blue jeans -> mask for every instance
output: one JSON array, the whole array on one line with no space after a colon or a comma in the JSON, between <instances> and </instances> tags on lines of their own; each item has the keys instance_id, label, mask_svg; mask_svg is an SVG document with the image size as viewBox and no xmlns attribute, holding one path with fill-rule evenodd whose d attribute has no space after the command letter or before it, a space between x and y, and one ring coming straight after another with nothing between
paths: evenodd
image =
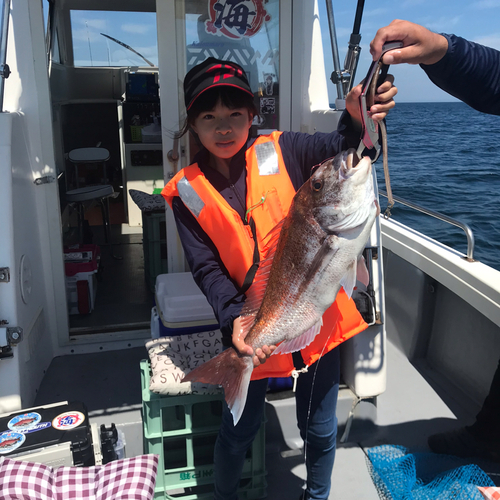
<instances>
[{"instance_id":1,"label":"blue jeans","mask_svg":"<svg viewBox=\"0 0 500 500\"><path fill-rule=\"evenodd\" d=\"M336 408L340 374L340 362L338 349L334 349L325 355L298 378L296 393L296 413L301 436L304 439L307 475L306 498L312 500L327 500L330 492L331 476L335 457L337 428ZM268 381L264 379L250 383L245 409L239 422L235 427L228 406L224 405L222 421L214 451L215 479L214 500L237 500L237 491L246 454L261 425Z\"/></svg>"}]
</instances>

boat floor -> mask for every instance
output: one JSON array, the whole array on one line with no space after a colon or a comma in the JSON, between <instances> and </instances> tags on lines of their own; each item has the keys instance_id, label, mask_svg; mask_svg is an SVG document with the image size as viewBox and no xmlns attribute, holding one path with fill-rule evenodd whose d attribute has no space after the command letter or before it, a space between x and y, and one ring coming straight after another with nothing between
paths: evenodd
<instances>
[{"instance_id":1,"label":"boat floor","mask_svg":"<svg viewBox=\"0 0 500 500\"><path fill-rule=\"evenodd\" d=\"M365 449L383 444L403 445L411 452L428 452L427 437L432 434L469 424L473 420L476 410L459 403L464 400L451 386L439 385L430 371L421 367L417 370L395 346L388 341L388 382L386 392L377 398L377 426L354 420L347 442L339 443L332 479L332 490L329 498L337 500L376 500L378 495L368 472ZM73 355L54 358L39 389L35 404L41 405L62 401L82 401L87 406L90 422L108 426L114 423L125 432L127 457L142 454L142 433L140 376L139 361L147 357L146 348L131 348L126 350ZM266 446L267 490L269 499L297 499L304 484L305 470L300 440L295 422L294 398L284 393L281 399L270 398L267 404ZM340 439L352 402L352 393L346 388L341 390L338 410ZM469 461L480 466L500 486L500 464L483 461Z\"/></svg>"}]
</instances>

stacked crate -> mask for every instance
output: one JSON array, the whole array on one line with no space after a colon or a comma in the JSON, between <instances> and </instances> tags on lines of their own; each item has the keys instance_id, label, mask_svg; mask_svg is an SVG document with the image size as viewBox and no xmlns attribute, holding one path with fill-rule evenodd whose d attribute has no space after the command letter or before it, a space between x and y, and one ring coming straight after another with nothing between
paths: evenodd
<instances>
[{"instance_id":1,"label":"stacked crate","mask_svg":"<svg viewBox=\"0 0 500 500\"><path fill-rule=\"evenodd\" d=\"M208 500L213 498L214 467L213 462L213 451L221 420L223 396L222 392L214 395L195 395L167 396L149 392L150 370L149 361L143 360L141 364L141 377L144 433L144 452L158 454L160 458L154 499ZM265 444L265 426L263 422L245 461L238 495L241 500L252 500L266 497Z\"/></svg>"}]
</instances>

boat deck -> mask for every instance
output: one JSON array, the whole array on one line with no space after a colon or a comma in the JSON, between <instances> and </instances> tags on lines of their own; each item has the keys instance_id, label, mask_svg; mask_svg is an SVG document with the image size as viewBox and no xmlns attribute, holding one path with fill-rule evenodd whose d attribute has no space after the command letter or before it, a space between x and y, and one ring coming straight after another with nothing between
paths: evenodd
<instances>
[{"instance_id":1,"label":"boat deck","mask_svg":"<svg viewBox=\"0 0 500 500\"><path fill-rule=\"evenodd\" d=\"M403 445L413 452L428 452L427 438L430 434L469 424L473 419L477 409L463 405L460 393L444 383L433 378L433 374L424 367L415 368L397 348L388 342L388 384L386 392L377 398L377 426L367 424L355 419L346 443L339 443L333 475L331 499L340 500L376 500L378 495L370 477L366 463L365 449L383 444ZM125 432L127 457L142 453L141 391L139 361L147 357L146 348L132 348L125 350L73 355L55 358L49 368L37 395L36 406L61 401L83 401L88 408L90 421L99 425L114 423ZM284 393L281 398L270 398L267 405L266 454L268 499L298 498L304 483L305 469L300 439L295 425L293 396ZM340 393L338 411L340 440L352 402L352 394L345 387ZM500 486L500 464L478 461L478 465L488 474L496 484Z\"/></svg>"}]
</instances>

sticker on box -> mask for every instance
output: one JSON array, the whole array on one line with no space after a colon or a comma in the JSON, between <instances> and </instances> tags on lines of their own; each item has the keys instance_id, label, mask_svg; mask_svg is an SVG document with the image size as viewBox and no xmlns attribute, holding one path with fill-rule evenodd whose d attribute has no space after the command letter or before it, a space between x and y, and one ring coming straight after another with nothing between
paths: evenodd
<instances>
[{"instance_id":1,"label":"sticker on box","mask_svg":"<svg viewBox=\"0 0 500 500\"><path fill-rule=\"evenodd\" d=\"M53 427L58 430L69 430L77 427L83 423L85 419L85 415L78 411L69 411L55 417L52 422Z\"/></svg>"},{"instance_id":2,"label":"sticker on box","mask_svg":"<svg viewBox=\"0 0 500 500\"><path fill-rule=\"evenodd\" d=\"M5 432L0 435L0 454L5 454L10 453L20 447L24 442L26 438L24 434L11 431L13 432Z\"/></svg>"},{"instance_id":3,"label":"sticker on box","mask_svg":"<svg viewBox=\"0 0 500 500\"><path fill-rule=\"evenodd\" d=\"M19 432L30 429L38 425L41 420L41 414L34 412L29 412L14 417L9 421L7 425L10 430Z\"/></svg>"}]
</instances>

